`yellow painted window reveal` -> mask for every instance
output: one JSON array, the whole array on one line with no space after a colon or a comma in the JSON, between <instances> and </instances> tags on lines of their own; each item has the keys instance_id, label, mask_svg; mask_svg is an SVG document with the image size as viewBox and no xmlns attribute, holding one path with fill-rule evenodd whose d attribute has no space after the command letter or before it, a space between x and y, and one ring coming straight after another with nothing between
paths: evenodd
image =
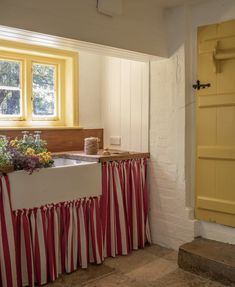
<instances>
[{"instance_id":1,"label":"yellow painted window reveal","mask_svg":"<svg viewBox=\"0 0 235 287\"><path fill-rule=\"evenodd\" d=\"M0 41L0 127L22 127L26 126L39 127L57 126L66 127L73 127L78 126L78 54L72 52L61 50L6 41Z\"/></svg>"}]
</instances>

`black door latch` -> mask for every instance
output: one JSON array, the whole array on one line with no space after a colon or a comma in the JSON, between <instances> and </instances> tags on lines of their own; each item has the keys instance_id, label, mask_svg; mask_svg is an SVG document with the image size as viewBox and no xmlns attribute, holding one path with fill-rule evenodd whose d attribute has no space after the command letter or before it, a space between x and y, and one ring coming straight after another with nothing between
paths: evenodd
<instances>
[{"instance_id":1,"label":"black door latch","mask_svg":"<svg viewBox=\"0 0 235 287\"><path fill-rule=\"evenodd\" d=\"M211 84L209 84L211 83L201 84L200 80L197 80L195 85L194 83L192 86L192 87L197 90L203 89L211 87Z\"/></svg>"}]
</instances>

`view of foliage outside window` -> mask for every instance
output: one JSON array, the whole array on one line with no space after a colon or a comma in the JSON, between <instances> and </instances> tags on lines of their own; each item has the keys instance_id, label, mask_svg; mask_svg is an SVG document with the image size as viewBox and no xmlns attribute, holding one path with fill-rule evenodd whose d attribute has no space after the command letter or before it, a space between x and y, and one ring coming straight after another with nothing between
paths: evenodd
<instances>
[{"instance_id":1,"label":"view of foliage outside window","mask_svg":"<svg viewBox=\"0 0 235 287\"><path fill-rule=\"evenodd\" d=\"M21 113L21 97L20 76L21 78L20 69L20 62L1 59L0 60L0 115L14 116L15 115L19 116Z\"/></svg>"},{"instance_id":2,"label":"view of foliage outside window","mask_svg":"<svg viewBox=\"0 0 235 287\"><path fill-rule=\"evenodd\" d=\"M33 116L38 117L54 117L57 115L56 102L56 81L57 67L56 65L39 63L32 63L32 80L31 84L32 90L32 110ZM21 62L5 59L0 59L0 117L6 117L13 116L20 117L22 113L22 103L21 76Z\"/></svg>"},{"instance_id":3,"label":"view of foliage outside window","mask_svg":"<svg viewBox=\"0 0 235 287\"><path fill-rule=\"evenodd\" d=\"M43 64L34 63L32 71L33 75L32 80L33 78L33 114L36 116L56 116L55 100L56 102L56 66Z\"/></svg>"}]
</instances>

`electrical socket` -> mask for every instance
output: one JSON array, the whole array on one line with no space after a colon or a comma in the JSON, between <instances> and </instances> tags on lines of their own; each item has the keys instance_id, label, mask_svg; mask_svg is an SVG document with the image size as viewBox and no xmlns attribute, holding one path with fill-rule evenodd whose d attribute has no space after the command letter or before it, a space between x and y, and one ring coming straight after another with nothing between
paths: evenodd
<instances>
[{"instance_id":1,"label":"electrical socket","mask_svg":"<svg viewBox=\"0 0 235 287\"><path fill-rule=\"evenodd\" d=\"M121 137L119 136L110 136L109 143L110 141L110 145L114 145L119 146L121 145Z\"/></svg>"}]
</instances>

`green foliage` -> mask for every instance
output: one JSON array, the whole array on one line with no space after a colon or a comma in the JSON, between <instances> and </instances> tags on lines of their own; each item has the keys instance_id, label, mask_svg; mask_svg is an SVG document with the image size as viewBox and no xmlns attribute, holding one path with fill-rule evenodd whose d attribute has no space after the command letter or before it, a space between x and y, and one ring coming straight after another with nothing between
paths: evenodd
<instances>
[{"instance_id":1,"label":"green foliage","mask_svg":"<svg viewBox=\"0 0 235 287\"><path fill-rule=\"evenodd\" d=\"M18 62L9 61L5 60L0 60L0 86L19 87L20 85L20 63Z\"/></svg>"},{"instance_id":2,"label":"green foliage","mask_svg":"<svg viewBox=\"0 0 235 287\"><path fill-rule=\"evenodd\" d=\"M56 67L52 65L34 63L32 66L32 76L33 98L33 111L34 115L43 116L53 116L55 109L55 95L56 73ZM21 92L20 91L20 62L7 60L0 60L0 114L5 115L19 115L21 110L20 103Z\"/></svg>"},{"instance_id":3,"label":"green foliage","mask_svg":"<svg viewBox=\"0 0 235 287\"><path fill-rule=\"evenodd\" d=\"M20 112L20 90L12 90L9 88L19 88L20 86L20 63L18 62L4 60L0 60L0 87L6 87L0 89L0 112L1 114L10 115L18 115Z\"/></svg>"},{"instance_id":4,"label":"green foliage","mask_svg":"<svg viewBox=\"0 0 235 287\"><path fill-rule=\"evenodd\" d=\"M26 142L21 139L19 140L17 140L18 148L21 152L25 153L28 148L30 148L34 150L35 152L35 154L39 154L43 152L47 152L47 147L46 149L47 142L42 140L40 140L40 142L36 144L34 142L30 143Z\"/></svg>"},{"instance_id":5,"label":"green foliage","mask_svg":"<svg viewBox=\"0 0 235 287\"><path fill-rule=\"evenodd\" d=\"M49 116L54 114L54 107L55 109L54 100L54 93L47 92L42 90L35 92L33 92L33 110L35 115L44 115Z\"/></svg>"},{"instance_id":6,"label":"green foliage","mask_svg":"<svg viewBox=\"0 0 235 287\"><path fill-rule=\"evenodd\" d=\"M7 115L19 115L20 113L20 91L16 91L6 90L7 89L1 90L0 88L0 114Z\"/></svg>"},{"instance_id":7,"label":"green foliage","mask_svg":"<svg viewBox=\"0 0 235 287\"><path fill-rule=\"evenodd\" d=\"M55 68L54 66L39 64L33 64L33 110L35 115L47 115L49 116L54 114L54 109L55 107L54 102L55 74Z\"/></svg>"},{"instance_id":8,"label":"green foliage","mask_svg":"<svg viewBox=\"0 0 235 287\"><path fill-rule=\"evenodd\" d=\"M0 168L4 168L4 167L12 165L12 158L10 152L8 150L8 140L6 138L2 137L0 137Z\"/></svg>"},{"instance_id":9,"label":"green foliage","mask_svg":"<svg viewBox=\"0 0 235 287\"><path fill-rule=\"evenodd\" d=\"M38 64L33 64L33 84L34 88L46 89L50 89L52 90L54 89L54 85L55 79L54 80L55 72L55 68L54 66Z\"/></svg>"},{"instance_id":10,"label":"green foliage","mask_svg":"<svg viewBox=\"0 0 235 287\"><path fill-rule=\"evenodd\" d=\"M32 139L33 141L26 142L21 139L19 140L16 138L10 141L4 137L0 137L0 172L7 172L8 168L10 168L10 171L15 170L27 170L30 174L35 170L41 168L52 167L54 162L51 156L51 153L47 151L46 146L46 141L38 140L35 142L33 137Z\"/></svg>"}]
</instances>

